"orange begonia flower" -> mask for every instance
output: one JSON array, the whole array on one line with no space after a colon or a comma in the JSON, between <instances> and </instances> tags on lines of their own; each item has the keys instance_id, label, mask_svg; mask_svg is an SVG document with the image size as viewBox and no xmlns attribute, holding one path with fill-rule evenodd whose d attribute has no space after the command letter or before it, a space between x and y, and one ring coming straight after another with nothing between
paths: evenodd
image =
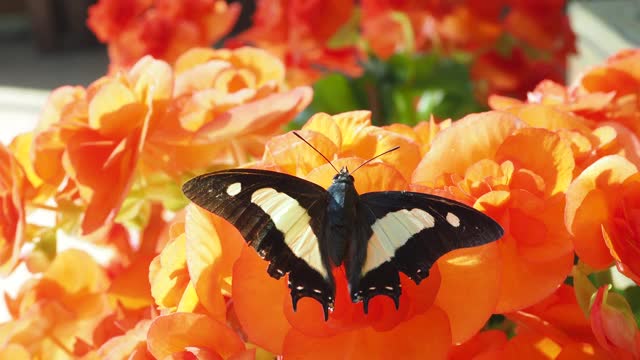
<instances>
[{"instance_id":1,"label":"orange begonia flower","mask_svg":"<svg viewBox=\"0 0 640 360\"><path fill-rule=\"evenodd\" d=\"M4 145L0 144L0 204L2 204L0 210L0 276L7 275L14 269L18 262L21 250L25 237L25 195L30 185L22 168L15 157Z\"/></svg>"},{"instance_id":2,"label":"orange begonia flower","mask_svg":"<svg viewBox=\"0 0 640 360\"><path fill-rule=\"evenodd\" d=\"M549 295L569 274L573 260L573 249L570 237L563 224L564 194L573 177L574 160L570 145L557 134L545 129L526 128L525 124L512 115L500 112L488 112L467 116L440 133L435 139L431 148L413 174L412 181L415 187L427 186L471 204L487 212L505 228L505 236L494 244L480 248L465 249L463 260L455 257L456 253L445 255L438 263L441 269L443 285L436 301L439 306L449 313L455 342L465 341L479 330L493 312L510 312L533 304ZM477 298L473 307L468 306L468 298L479 292L487 295ZM529 286L521 287L525 281ZM453 314L466 314L459 317Z\"/></svg>"},{"instance_id":3,"label":"orange begonia flower","mask_svg":"<svg viewBox=\"0 0 640 360\"><path fill-rule=\"evenodd\" d=\"M85 356L85 360L96 359L134 359L138 360L149 359L155 359L147 349L147 334L152 320L145 319L140 321L136 326L125 333L111 338L103 344L93 353Z\"/></svg>"},{"instance_id":4,"label":"orange begonia flower","mask_svg":"<svg viewBox=\"0 0 640 360\"><path fill-rule=\"evenodd\" d=\"M53 163L61 166L77 188L75 197L79 197L87 206L80 226L85 235L112 223L132 184L134 172L152 120L162 113L171 97L172 79L171 69L166 63L149 58L141 59L129 72L99 79L85 91L69 88L56 92L42 118L40 127L42 131L36 136L36 171L44 180L61 181L59 170L51 169Z\"/></svg>"},{"instance_id":5,"label":"orange begonia flower","mask_svg":"<svg viewBox=\"0 0 640 360\"><path fill-rule=\"evenodd\" d=\"M528 93L526 102L551 106L560 110L587 119L585 124L593 129L599 126L605 126L617 123L631 130L636 136L640 136L640 103L639 99L640 95L640 72L637 65L640 54L639 50L627 50L610 57L605 64L596 67L584 73L573 86L567 87L548 81L543 81L534 89ZM522 101L495 96L491 97L490 104L494 109L505 110L512 107L522 105Z\"/></svg>"},{"instance_id":6,"label":"orange begonia flower","mask_svg":"<svg viewBox=\"0 0 640 360\"><path fill-rule=\"evenodd\" d=\"M147 346L150 353L157 359L165 359L169 358L176 359L253 359L254 350L246 350L243 342L232 329L217 321L205 315L189 313L174 313L157 317L151 322L147 336Z\"/></svg>"},{"instance_id":7,"label":"orange begonia flower","mask_svg":"<svg viewBox=\"0 0 640 360\"><path fill-rule=\"evenodd\" d=\"M112 225L133 185L140 189L133 201L143 202L149 198L165 201L180 201L181 195L167 195L167 188L182 180L185 173L203 172L209 168L233 166L261 155L262 145L311 101L311 89L304 87L288 91L284 83L284 68L278 60L260 49L241 48L234 50L193 49L178 60L175 71L165 62L145 57L127 72L101 78L87 89L66 87L55 91L46 107L34 141L34 171L47 185L58 189L56 199L63 217L79 216L83 211L81 228L84 235ZM69 180L64 188L59 186L66 175ZM138 216L137 212L131 210L128 216ZM156 190L148 184L155 183Z\"/></svg>"},{"instance_id":8,"label":"orange begonia flower","mask_svg":"<svg viewBox=\"0 0 640 360\"><path fill-rule=\"evenodd\" d=\"M327 1L315 0L309 1L259 0L253 19L253 24L251 28L234 39L234 43L249 43L267 50L271 53L277 55L287 66L287 77L290 84L299 85L310 84L322 75L320 68L338 70L354 75L360 74L361 70L357 64L358 52L355 47L332 48L328 42L352 16L354 7L353 0L333 0Z\"/></svg>"},{"instance_id":9,"label":"orange begonia flower","mask_svg":"<svg viewBox=\"0 0 640 360\"><path fill-rule=\"evenodd\" d=\"M607 286L602 286L596 293L590 313L591 325L594 334L600 345L604 348L617 359L636 359L640 357L640 333L630 306L623 297L615 293L609 293Z\"/></svg>"},{"instance_id":10,"label":"orange begonia flower","mask_svg":"<svg viewBox=\"0 0 640 360\"><path fill-rule=\"evenodd\" d=\"M640 239L638 213L640 209L640 177L637 167L622 156L612 155L601 158L586 169L575 179L567 191L567 200L565 218L566 228L576 236L574 240L577 255L587 264L598 269L606 268L615 260L617 267L625 274L640 284Z\"/></svg>"},{"instance_id":11,"label":"orange begonia flower","mask_svg":"<svg viewBox=\"0 0 640 360\"><path fill-rule=\"evenodd\" d=\"M167 236L168 225L162 217L163 208L158 204L153 204L148 222L140 235L140 243L136 252L130 255L131 259L129 263L116 270L111 269L110 274L112 281L109 290L109 295L127 310L143 310L153 304L152 289L149 282L150 265L157 252L157 248L164 241ZM118 252L116 256L123 257L122 252ZM117 224L111 229L116 229L121 226Z\"/></svg>"},{"instance_id":12,"label":"orange begonia flower","mask_svg":"<svg viewBox=\"0 0 640 360\"><path fill-rule=\"evenodd\" d=\"M149 269L149 279L152 293L157 305L164 313L175 312L190 312L206 314L211 318L223 322L227 321L228 305L227 297L231 295L231 277L233 264L238 257L244 242L238 232L228 223L204 210L192 205L188 205L185 220L173 222L170 232L172 238L164 247L161 253L153 260ZM219 234L224 234L225 240L221 241Z\"/></svg>"},{"instance_id":13,"label":"orange begonia flower","mask_svg":"<svg viewBox=\"0 0 640 360\"><path fill-rule=\"evenodd\" d=\"M286 282L270 278L266 271L267 264L251 249L244 244L237 230L209 214L209 223L214 224L224 261L233 265L231 295L235 317L249 341L284 357L326 358L339 356L346 352L360 358L392 356L399 353L410 358L422 356L427 352L436 358L444 358L451 343L448 317L439 307L433 305L440 281L438 267L434 266L429 277L419 286L401 275L403 293L400 300L400 309L396 310L389 299L378 297L370 302L368 316L363 313L362 303L352 304L349 297L343 268L334 269L337 290L335 308L327 322L323 322L323 313L320 304L309 298L301 299L294 313ZM372 156L397 145L401 146L400 154L392 153L360 169L355 176L355 186L360 193L378 190L408 190L408 178L420 159L420 136L410 137L401 134L410 130L417 134L423 132L414 129L396 128L383 129L371 125L369 112L357 111L330 116L325 114L315 114L299 133L331 160L336 167L346 166L353 169ZM330 185L335 172L316 152L291 134L286 134L274 138L267 144L263 160L251 165L260 168L266 168L299 176L325 187ZM190 223L196 224L206 211L194 208L191 217L187 217L187 243L194 231L190 231ZM212 233L208 230L199 235L201 242ZM242 250L239 255L233 251L238 245ZM213 266L223 270L226 266Z\"/></svg>"},{"instance_id":14,"label":"orange begonia flower","mask_svg":"<svg viewBox=\"0 0 640 360\"><path fill-rule=\"evenodd\" d=\"M160 0L102 0L89 8L88 27L94 31L99 40L107 44L110 58L110 67L112 71L130 67L143 56L148 55L172 63L183 53L194 46L210 46L231 30L240 12L240 4L229 4L221 0L192 0L182 1Z\"/></svg>"},{"instance_id":15,"label":"orange begonia flower","mask_svg":"<svg viewBox=\"0 0 640 360\"><path fill-rule=\"evenodd\" d=\"M515 335L509 340L503 331L493 330L480 332L468 341L453 348L450 354L450 360L475 359L559 359L563 360L580 359L610 359L604 349L599 346L591 330L590 323L578 305L572 288L567 285L561 285L558 290L545 299L529 308L513 313L507 314L507 318L515 324Z\"/></svg>"},{"instance_id":16,"label":"orange begonia flower","mask_svg":"<svg viewBox=\"0 0 640 360\"><path fill-rule=\"evenodd\" d=\"M80 346L93 343L92 334L103 318L107 316L111 310L106 291L109 285L109 280L100 266L86 253L76 250L68 250L58 254L41 278L29 280L22 288L16 299L12 301L15 320L0 325L0 348L12 344L20 345L29 351L32 357L52 359L66 359L72 356Z\"/></svg>"},{"instance_id":17,"label":"orange begonia flower","mask_svg":"<svg viewBox=\"0 0 640 360\"><path fill-rule=\"evenodd\" d=\"M640 141L634 133L619 123L611 121L603 122L595 122L580 114L580 110L590 102L596 107L595 98L587 99L576 99L576 103L571 104L566 98L566 90L563 86L550 82L544 82L537 87L538 91L530 93L530 97L535 100L527 104L511 99L500 97L490 97L490 102L494 108L512 113L530 126L548 129L556 132L562 137L570 142L576 164L573 174L577 175L594 162L603 156L615 154L624 155L635 164L640 165Z\"/></svg>"},{"instance_id":18,"label":"orange begonia flower","mask_svg":"<svg viewBox=\"0 0 640 360\"><path fill-rule=\"evenodd\" d=\"M281 131L283 126L308 105L312 96L311 88L301 87L288 90L285 84L285 68L279 60L263 50L245 47L232 50L223 49L219 50L200 48L192 49L177 60L175 67L175 78L174 99L163 120L150 132L148 146L143 155L149 160L144 162L154 169L160 169L174 177L185 172L196 173L214 167L228 167L237 166L261 155L266 141Z\"/></svg>"}]
</instances>

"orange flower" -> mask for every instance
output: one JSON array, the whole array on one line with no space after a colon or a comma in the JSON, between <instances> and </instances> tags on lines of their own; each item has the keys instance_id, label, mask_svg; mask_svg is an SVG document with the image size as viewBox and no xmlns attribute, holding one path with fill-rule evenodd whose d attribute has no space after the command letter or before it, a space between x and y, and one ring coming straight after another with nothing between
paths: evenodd
<instances>
[{"instance_id":1,"label":"orange flower","mask_svg":"<svg viewBox=\"0 0 640 360\"><path fill-rule=\"evenodd\" d=\"M147 319L142 320L124 334L112 337L95 351L86 355L85 359L123 358L136 359L164 359L169 358L222 359L247 360L255 358L255 349L248 350L236 333L222 323L211 318L206 315L182 312L158 316L151 320Z\"/></svg>"},{"instance_id":2,"label":"orange flower","mask_svg":"<svg viewBox=\"0 0 640 360\"><path fill-rule=\"evenodd\" d=\"M310 84L322 74L317 67L343 71L356 76L360 71L357 61L358 53L354 47L331 48L329 41L346 22L351 18L353 11L353 0L343 1L339 0L323 1L318 0L308 1L259 0L253 19L253 26L233 41L237 43L249 43L267 50L271 53L276 55L286 64L288 71L288 83L296 85Z\"/></svg>"},{"instance_id":3,"label":"orange flower","mask_svg":"<svg viewBox=\"0 0 640 360\"><path fill-rule=\"evenodd\" d=\"M617 123L626 127L633 132L636 136L640 135L640 126L638 120L640 116L640 107L638 87L640 86L640 72L637 68L637 63L640 56L640 50L627 50L619 53L609 58L605 64L596 67L582 74L576 84L568 88L550 81L543 81L533 90L528 93L526 103L536 103L552 106L565 112L569 112L589 120L588 125L593 128ZM511 107L521 105L521 101L494 96L490 101L492 108L502 110Z\"/></svg>"},{"instance_id":4,"label":"orange flower","mask_svg":"<svg viewBox=\"0 0 640 360\"><path fill-rule=\"evenodd\" d=\"M31 280L24 285L16 299L10 301L11 314L15 320L0 325L0 348L9 344L21 345L33 358L64 359L71 357L85 345L93 342L91 335L102 319L111 312L106 291L109 285L109 279L97 263L86 253L76 250L68 250L58 254L41 278Z\"/></svg>"},{"instance_id":5,"label":"orange flower","mask_svg":"<svg viewBox=\"0 0 640 360\"><path fill-rule=\"evenodd\" d=\"M578 305L572 287L563 284L557 291L541 302L527 309L507 315L507 319L513 322L515 326L515 335L509 340L504 332L497 330L490 330L479 333L468 341L454 348L450 354L450 360L465 359L510 359L514 358L523 359L609 359L605 351L599 346L591 332L589 321L584 315Z\"/></svg>"},{"instance_id":6,"label":"orange flower","mask_svg":"<svg viewBox=\"0 0 640 360\"><path fill-rule=\"evenodd\" d=\"M0 212L0 275L8 275L18 263L21 248L23 244L25 236L25 193L28 189L29 183L23 170L14 156L4 145L0 144L0 203L2 204Z\"/></svg>"},{"instance_id":7,"label":"orange flower","mask_svg":"<svg viewBox=\"0 0 640 360\"><path fill-rule=\"evenodd\" d=\"M594 334L601 346L617 359L637 359L640 355L640 333L630 306L623 297L615 293L609 293L607 286L602 286L597 292L591 308L591 325Z\"/></svg>"},{"instance_id":8,"label":"orange flower","mask_svg":"<svg viewBox=\"0 0 640 360\"><path fill-rule=\"evenodd\" d=\"M185 174L203 172L212 167L232 166L262 154L260 150L265 142L309 103L311 96L310 88L298 88L288 91L284 85L284 68L277 59L260 50L249 48L231 50L193 49L178 60L175 73L167 63L147 57L143 58L129 71L102 78L94 82L88 89L65 87L54 92L43 114L35 140L34 168L37 175L53 189L57 189L56 198L64 222L82 215L81 229L84 235L109 227L120 214L120 222L133 221L144 224L147 219L138 210L151 199L161 201L169 209L179 209L185 203L177 185ZM66 175L69 180L63 189L59 186ZM131 194L124 209L123 202Z\"/></svg>"},{"instance_id":9,"label":"orange flower","mask_svg":"<svg viewBox=\"0 0 640 360\"><path fill-rule=\"evenodd\" d=\"M361 303L353 304L349 298L343 268L335 268L336 292L335 309L324 323L321 305L309 298L300 299L296 313L293 309L286 282L273 279L266 273L266 265L253 250L246 246L237 231L231 227L222 228L219 222L215 227L222 248L240 246L240 254L222 250L223 257L233 264L231 295L235 317L249 341L284 357L331 358L343 356L345 349L358 349L358 357L392 357L400 353L409 358L423 355L428 350L435 358L444 357L451 343L449 324L446 314L433 303L440 281L438 266L433 267L428 278L419 286L401 275L403 293L400 300L400 309L396 311L391 300L377 297L370 302L368 315L364 314ZM408 179L420 160L421 143L417 140L424 130L401 127L380 128L370 125L370 112L359 111L335 115L315 114L299 132L313 145L330 159L336 167L348 166L351 170L373 155L397 145L401 146L400 154L392 153L360 169L355 176L357 189L360 193L384 189L397 190L408 189ZM317 153L289 133L275 138L267 144L263 160L253 165L300 176L327 188L336 172ZM197 220L187 218L187 233L189 242L189 223Z\"/></svg>"},{"instance_id":10,"label":"orange flower","mask_svg":"<svg viewBox=\"0 0 640 360\"><path fill-rule=\"evenodd\" d=\"M498 112L468 115L437 136L431 148L413 173L412 181L417 189L427 186L436 188L438 194L443 193L469 203L487 212L503 226L506 234L494 244L481 248L464 249L465 261L460 260L457 253L448 254L439 260L443 284L435 302L449 313L455 342L465 341L480 329L492 313L510 312L534 304L550 294L569 274L573 260L573 246L562 221L565 202L565 192L573 177L574 161L570 144L555 133L544 129L528 128L513 115ZM468 297L481 292L486 295L475 300L473 307L468 306Z\"/></svg>"},{"instance_id":11,"label":"orange flower","mask_svg":"<svg viewBox=\"0 0 640 360\"><path fill-rule=\"evenodd\" d=\"M151 122L164 110L171 96L172 81L171 70L167 64L150 58L144 58L127 73L99 79L86 91L68 88L55 94L50 103L49 110L45 111L40 126L43 130L36 138L36 171L44 180L61 181L60 173L56 166L61 166L72 181L67 185L72 187L73 198L81 200L86 206L81 226L83 234L89 234L112 223L132 184L134 172Z\"/></svg>"},{"instance_id":12,"label":"orange flower","mask_svg":"<svg viewBox=\"0 0 640 360\"><path fill-rule=\"evenodd\" d=\"M125 358L132 359L154 359L147 349L147 335L151 324L151 320L145 319L137 323L133 328L128 330L124 334L111 337L110 339L100 346L100 348L84 357L86 359L121 359Z\"/></svg>"},{"instance_id":13,"label":"orange flower","mask_svg":"<svg viewBox=\"0 0 640 360\"><path fill-rule=\"evenodd\" d=\"M89 9L88 25L95 33L99 40L108 44L111 71L130 67L143 56L148 55L172 63L184 52L193 46L210 46L228 32L235 22L240 12L239 4L228 4L223 0L191 0L185 1L155 0L137 0L133 1L111 0L101 0Z\"/></svg>"},{"instance_id":14,"label":"orange flower","mask_svg":"<svg viewBox=\"0 0 640 360\"><path fill-rule=\"evenodd\" d=\"M617 155L602 157L586 169L575 179L567 191L567 199L565 221L567 227L575 236L574 240L577 255L587 264L598 269L606 268L615 260L617 267L625 274L640 284L640 266L637 260L640 256L640 233L638 233L638 217L636 211L640 210L640 178L637 167L626 159Z\"/></svg>"},{"instance_id":15,"label":"orange flower","mask_svg":"<svg viewBox=\"0 0 640 360\"><path fill-rule=\"evenodd\" d=\"M185 172L200 173L214 167L228 167L237 166L261 155L266 141L276 134L281 132L284 125L309 104L312 96L310 88L300 87L288 90L285 84L285 68L278 59L260 49L246 47L233 50L216 50L201 48L192 49L176 60L174 98L162 122L158 122L149 134L148 144L143 154L145 164L155 170L160 170L176 178Z\"/></svg>"},{"instance_id":16,"label":"orange flower","mask_svg":"<svg viewBox=\"0 0 640 360\"><path fill-rule=\"evenodd\" d=\"M223 324L204 315L189 313L175 313L157 317L151 322L147 335L147 346L149 351L156 359L177 358L220 359L253 359L255 350L246 350L243 342L232 330Z\"/></svg>"},{"instance_id":17,"label":"orange flower","mask_svg":"<svg viewBox=\"0 0 640 360\"><path fill-rule=\"evenodd\" d=\"M218 234L223 233L227 234L231 225L201 209L191 205L186 210L186 222L175 222L171 228L171 240L151 264L149 271L149 279L152 286L152 293L156 302L160 309L166 309L171 312L179 311L186 312L198 312L206 314L217 320L225 321L227 310L223 294L231 294L231 285L230 281L232 264L238 256L243 242L239 234L231 233L226 241L221 241Z\"/></svg>"}]
</instances>

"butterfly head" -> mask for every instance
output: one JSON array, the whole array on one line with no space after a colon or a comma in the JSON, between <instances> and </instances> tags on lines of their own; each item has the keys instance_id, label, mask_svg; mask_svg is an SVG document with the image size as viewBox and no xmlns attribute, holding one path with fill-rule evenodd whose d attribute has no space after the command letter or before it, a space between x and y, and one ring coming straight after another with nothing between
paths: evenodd
<instances>
[{"instance_id":1,"label":"butterfly head","mask_svg":"<svg viewBox=\"0 0 640 360\"><path fill-rule=\"evenodd\" d=\"M351 183L355 182L353 177L346 166L345 166L340 169L340 171L334 176L333 181L335 183L341 183L339 182L347 183Z\"/></svg>"}]
</instances>

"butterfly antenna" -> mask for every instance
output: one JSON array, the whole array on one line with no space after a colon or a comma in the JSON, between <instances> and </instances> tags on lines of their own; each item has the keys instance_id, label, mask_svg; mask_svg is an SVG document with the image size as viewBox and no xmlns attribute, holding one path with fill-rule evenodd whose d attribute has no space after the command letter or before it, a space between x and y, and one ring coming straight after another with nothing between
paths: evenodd
<instances>
[{"instance_id":1,"label":"butterfly antenna","mask_svg":"<svg viewBox=\"0 0 640 360\"><path fill-rule=\"evenodd\" d=\"M399 149L400 145L385 151L384 152L377 155L359 165L357 168L350 172L351 174L355 173L358 169L372 161L382 156L398 149Z\"/></svg>"},{"instance_id":2,"label":"butterfly antenna","mask_svg":"<svg viewBox=\"0 0 640 360\"><path fill-rule=\"evenodd\" d=\"M340 173L327 157L323 154L311 144L300 135L296 132L294 130L293 134L304 142L308 145L315 151L324 158L327 162L336 172L336 173Z\"/></svg>"}]
</instances>

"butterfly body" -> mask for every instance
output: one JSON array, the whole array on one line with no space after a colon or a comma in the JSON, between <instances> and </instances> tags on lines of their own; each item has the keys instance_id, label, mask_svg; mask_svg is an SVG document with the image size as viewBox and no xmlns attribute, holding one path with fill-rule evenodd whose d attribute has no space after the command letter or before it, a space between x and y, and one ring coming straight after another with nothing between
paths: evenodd
<instances>
[{"instance_id":1,"label":"butterfly body","mask_svg":"<svg viewBox=\"0 0 640 360\"><path fill-rule=\"evenodd\" d=\"M328 232L328 236L331 240L327 245L327 252L332 266L338 266L342 264L349 244L352 233L352 224L355 223L358 195L354 185L354 180L347 170L343 168L340 173L335 176L332 184L327 190L328 199L327 210L325 216L325 228Z\"/></svg>"},{"instance_id":2,"label":"butterfly body","mask_svg":"<svg viewBox=\"0 0 640 360\"><path fill-rule=\"evenodd\" d=\"M228 170L202 175L187 182L183 187L183 193L196 204L224 218L235 226L247 241L269 264L267 272L277 280L287 273L294 311L300 298L311 297L322 303L326 320L335 300L335 285L332 268L344 265L352 302L362 301L366 313L370 298L379 295L389 296L398 308L401 292L399 272L403 272L417 284L428 275L429 269L438 258L451 250L485 244L502 237L503 229L488 216L468 206L452 200L428 194L400 191L388 191L357 194L353 176L344 167L334 178L328 190L295 176L264 170L242 169Z\"/></svg>"}]
</instances>

